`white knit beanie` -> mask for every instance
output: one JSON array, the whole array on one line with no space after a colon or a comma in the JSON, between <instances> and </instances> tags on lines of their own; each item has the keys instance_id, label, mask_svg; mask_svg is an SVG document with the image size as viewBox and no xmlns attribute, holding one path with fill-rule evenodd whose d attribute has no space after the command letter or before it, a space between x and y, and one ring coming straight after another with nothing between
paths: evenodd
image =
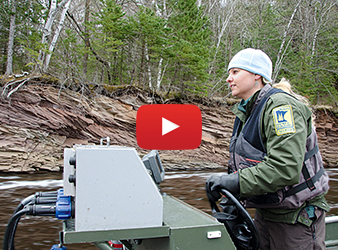
<instances>
[{"instance_id":1,"label":"white knit beanie","mask_svg":"<svg viewBox=\"0 0 338 250\"><path fill-rule=\"evenodd\" d=\"M272 82L271 78L272 72L272 62L268 55L259 49L248 48L243 50L242 50L235 55L230 62L228 66L228 71L232 68L238 68L243 69L256 74L260 75L264 78L269 82Z\"/></svg>"}]
</instances>

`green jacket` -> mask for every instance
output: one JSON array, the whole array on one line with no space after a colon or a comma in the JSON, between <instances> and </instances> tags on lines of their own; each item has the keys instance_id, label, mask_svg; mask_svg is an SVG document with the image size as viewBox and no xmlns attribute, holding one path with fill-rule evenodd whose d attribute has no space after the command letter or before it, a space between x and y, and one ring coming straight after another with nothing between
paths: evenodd
<instances>
[{"instance_id":1,"label":"green jacket","mask_svg":"<svg viewBox=\"0 0 338 250\"><path fill-rule=\"evenodd\" d=\"M278 93L271 96L267 102L262 113L262 117L261 132L264 145L267 150L267 155L262 162L258 164L253 168L246 168L239 171L240 189L240 193L241 197L247 197L257 195L261 195L268 192L273 193L280 189L290 185L297 184L301 173L305 151L306 139L312 133L311 111L307 106L289 95ZM300 212L307 204L297 209L257 209L264 219L277 222L293 223L300 222L307 225L312 223L306 218L299 216ZM275 127L273 109L284 105L291 105L293 115L294 127L294 131L287 133L281 132ZM253 106L260 91L257 91L250 99L244 108L241 104L237 104L232 107L233 113L244 123L249 116ZM309 205L316 206L328 211L329 207L323 195L310 200Z\"/></svg>"}]
</instances>

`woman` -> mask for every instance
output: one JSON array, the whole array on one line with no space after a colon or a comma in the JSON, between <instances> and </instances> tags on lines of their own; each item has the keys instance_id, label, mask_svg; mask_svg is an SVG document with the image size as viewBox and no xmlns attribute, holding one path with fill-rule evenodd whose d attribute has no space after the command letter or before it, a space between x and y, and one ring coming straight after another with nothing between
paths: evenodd
<instances>
[{"instance_id":1,"label":"woman","mask_svg":"<svg viewBox=\"0 0 338 250\"><path fill-rule=\"evenodd\" d=\"M263 51L249 48L238 52L230 62L228 68L229 75L227 79L233 95L242 100L231 109L236 116L232 137L230 143L230 159L228 169L229 174L213 175L207 180L206 189L209 199L215 201L220 198L220 189L226 189L236 195L240 195L246 207L256 207L255 221L260 235L260 249L278 249L282 250L291 249L325 249L325 212L330 209L324 197L328 189L328 176L324 170L320 153L318 149L316 132L312 125L311 117L312 113L306 105L291 95L281 90L271 86L272 63L270 59Z\"/></svg>"}]
</instances>

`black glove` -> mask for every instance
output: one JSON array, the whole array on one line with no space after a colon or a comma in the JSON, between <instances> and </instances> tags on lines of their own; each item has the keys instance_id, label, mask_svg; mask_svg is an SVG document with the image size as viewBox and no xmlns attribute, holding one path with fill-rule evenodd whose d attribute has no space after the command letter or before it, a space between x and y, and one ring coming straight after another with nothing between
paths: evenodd
<instances>
[{"instance_id":1,"label":"black glove","mask_svg":"<svg viewBox=\"0 0 338 250\"><path fill-rule=\"evenodd\" d=\"M239 180L239 176L238 172L236 172L231 174L225 175L213 175L207 180L206 185L206 191L207 195L210 200L215 202L221 198L220 189L225 189L232 193L234 195L236 195L240 193Z\"/></svg>"}]
</instances>

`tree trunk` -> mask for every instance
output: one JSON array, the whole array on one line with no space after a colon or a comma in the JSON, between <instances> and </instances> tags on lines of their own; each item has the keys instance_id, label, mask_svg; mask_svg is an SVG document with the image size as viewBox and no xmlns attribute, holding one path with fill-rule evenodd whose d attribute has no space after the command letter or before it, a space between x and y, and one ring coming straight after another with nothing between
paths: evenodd
<instances>
[{"instance_id":1,"label":"tree trunk","mask_svg":"<svg viewBox=\"0 0 338 250\"><path fill-rule=\"evenodd\" d=\"M282 41L277 57L273 74L273 81L275 81L276 80L280 70L285 52L292 39L292 37L289 41L286 48L284 49L284 46L287 38L287 35L293 21L295 15L302 0L300 0L297 4L289 20L289 22L284 32L283 40ZM284 50L284 52L283 53L283 48Z\"/></svg>"},{"instance_id":2,"label":"tree trunk","mask_svg":"<svg viewBox=\"0 0 338 250\"><path fill-rule=\"evenodd\" d=\"M56 0L52 0L50 4L50 8L48 17L45 24L43 31L42 39L41 42L43 45L47 43L51 30L52 25L54 21L56 14L57 5L57 1ZM42 63L45 54L46 53L42 50L39 51L38 62Z\"/></svg>"},{"instance_id":3,"label":"tree trunk","mask_svg":"<svg viewBox=\"0 0 338 250\"><path fill-rule=\"evenodd\" d=\"M160 58L159 65L158 64L158 69L157 82L156 89L159 90L161 83L162 68L162 64L163 58Z\"/></svg>"},{"instance_id":4,"label":"tree trunk","mask_svg":"<svg viewBox=\"0 0 338 250\"><path fill-rule=\"evenodd\" d=\"M3 46L2 51L2 53L1 60L2 58L1 62L2 60L1 67L1 74L5 74L6 70L6 61L4 60L4 56L7 55L7 48L8 50L7 46Z\"/></svg>"},{"instance_id":5,"label":"tree trunk","mask_svg":"<svg viewBox=\"0 0 338 250\"><path fill-rule=\"evenodd\" d=\"M149 88L152 89L152 76L150 66L150 60L148 52L147 42L145 45L145 51L147 63L148 81L149 81Z\"/></svg>"},{"instance_id":6,"label":"tree trunk","mask_svg":"<svg viewBox=\"0 0 338 250\"><path fill-rule=\"evenodd\" d=\"M65 19L66 13L70 5L71 1L72 0L68 0L68 1L63 8L63 10L60 19L59 24L56 30L52 41L49 48L49 53L47 54L43 64L43 72L47 72L48 67L49 65L50 59L54 50L56 44L60 33L62 28L63 28L63 24Z\"/></svg>"},{"instance_id":7,"label":"tree trunk","mask_svg":"<svg viewBox=\"0 0 338 250\"><path fill-rule=\"evenodd\" d=\"M161 57L159 61L158 68L157 77L156 90L159 90L160 88L164 73L165 73L165 67L162 74L162 66L163 58ZM166 20L168 21L167 9L166 0L164 0L163 3L163 13L161 13L159 9L157 3L156 6L156 10L157 16L161 16ZM167 28L167 25L165 25L164 28Z\"/></svg>"},{"instance_id":8,"label":"tree trunk","mask_svg":"<svg viewBox=\"0 0 338 250\"><path fill-rule=\"evenodd\" d=\"M139 85L140 87L142 83L143 86L144 82L141 80L143 79L144 65L144 56L145 58L144 54L146 53L144 53L145 49L144 44L142 41L141 50L141 59L139 73Z\"/></svg>"},{"instance_id":9,"label":"tree trunk","mask_svg":"<svg viewBox=\"0 0 338 250\"><path fill-rule=\"evenodd\" d=\"M213 70L218 53L220 49L220 45L222 41L224 34L230 23L233 15L235 14L238 1L234 0L236 1L232 1L228 3L229 8L227 11L221 12L217 14L218 16L218 28L220 28L217 33L217 41L214 56L212 61L210 65L211 65L210 70L209 68L209 73L210 75Z\"/></svg>"},{"instance_id":10,"label":"tree trunk","mask_svg":"<svg viewBox=\"0 0 338 250\"><path fill-rule=\"evenodd\" d=\"M5 75L12 75L13 73L12 64L13 66L13 53L14 39L16 24L15 25L16 13L16 1L14 0L12 0L12 12L10 20L10 24L9 37L7 51L7 65Z\"/></svg>"},{"instance_id":11,"label":"tree trunk","mask_svg":"<svg viewBox=\"0 0 338 250\"><path fill-rule=\"evenodd\" d=\"M103 64L107 71L108 78L109 84L111 83L111 79L112 79L109 69L110 69L109 63L103 59L99 56L91 45L90 40L88 40L88 42L89 48L97 60ZM85 40L83 33L84 35L84 33L72 14L67 11L68 16L74 23L77 29L76 28L76 32L80 35L81 39Z\"/></svg>"},{"instance_id":12,"label":"tree trunk","mask_svg":"<svg viewBox=\"0 0 338 250\"><path fill-rule=\"evenodd\" d=\"M84 24L85 22L84 35L84 40L86 51L84 55L83 66L83 73L86 77L87 73L87 68L89 55L87 51L89 48L90 47L89 42L89 37L87 25L89 21L90 7L90 0L86 0L85 3L85 17Z\"/></svg>"},{"instance_id":13,"label":"tree trunk","mask_svg":"<svg viewBox=\"0 0 338 250\"><path fill-rule=\"evenodd\" d=\"M316 19L316 15L314 16L315 24L316 28L315 29L314 36L312 41L311 58L310 65L312 65L314 56L315 56L316 51L316 47L318 36L322 27L329 21L326 17L329 12L331 9L332 8L338 4L336 3L331 3L326 9L326 4L321 3L323 4L323 8L320 9L323 10L319 13L318 14L319 20L317 23Z\"/></svg>"},{"instance_id":14,"label":"tree trunk","mask_svg":"<svg viewBox=\"0 0 338 250\"><path fill-rule=\"evenodd\" d=\"M62 1L58 6L56 0L52 0L50 6L48 17L43 30L43 33L41 41L42 45L46 45L48 44L48 40L51 33L52 26L58 12L67 4L69 0L62 0ZM45 51L44 50L40 50L39 52L38 61L42 63L44 60L45 55Z\"/></svg>"}]
</instances>

